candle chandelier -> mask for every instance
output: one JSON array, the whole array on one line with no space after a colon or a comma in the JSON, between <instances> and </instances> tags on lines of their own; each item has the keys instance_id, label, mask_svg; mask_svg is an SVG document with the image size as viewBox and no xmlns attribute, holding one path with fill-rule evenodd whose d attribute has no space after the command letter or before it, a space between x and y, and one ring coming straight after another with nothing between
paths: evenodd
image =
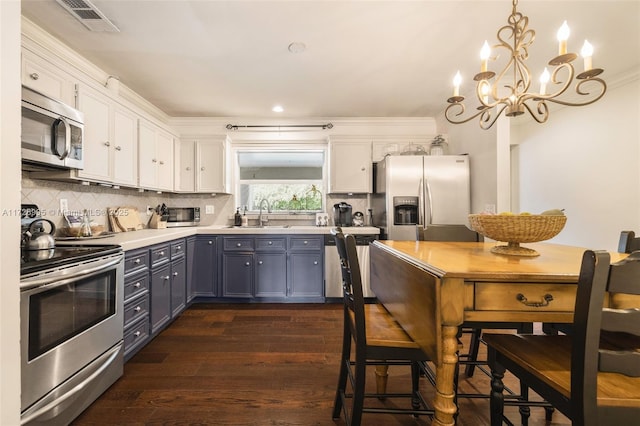
<instances>
[{"instance_id":1,"label":"candle chandelier","mask_svg":"<svg viewBox=\"0 0 640 426\"><path fill-rule=\"evenodd\" d=\"M479 104L476 111L465 118L464 96L460 96L461 77L459 70L454 79L454 94L448 100L445 116L448 121L454 124L463 124L479 116L479 124L482 129L489 129L503 112L509 117L519 116L527 112L539 123L547 122L549 114L549 102L569 106L583 106L600 100L606 91L606 84L599 76L604 70L592 67L593 47L585 40L581 53L584 59L584 70L575 76L576 71L572 62L578 57L575 53L567 53L567 40L570 32L566 20L558 32L559 54L547 63L553 68L551 74L546 67L540 78L540 90L537 94L531 90L532 79L530 71L525 62L529 55L529 48L535 38L535 31L528 28L529 18L516 11L517 0L513 0L512 12L507 21L508 25L501 27L497 33L498 43L491 48L486 40L481 50L481 71L473 77L477 83L476 93ZM506 66L497 74L487 68L489 60L495 61L499 56L491 56L492 50L507 52ZM572 86L580 98L568 100L559 98ZM547 83L552 83L551 90L548 94ZM586 90L596 89L594 94Z\"/></svg>"}]
</instances>

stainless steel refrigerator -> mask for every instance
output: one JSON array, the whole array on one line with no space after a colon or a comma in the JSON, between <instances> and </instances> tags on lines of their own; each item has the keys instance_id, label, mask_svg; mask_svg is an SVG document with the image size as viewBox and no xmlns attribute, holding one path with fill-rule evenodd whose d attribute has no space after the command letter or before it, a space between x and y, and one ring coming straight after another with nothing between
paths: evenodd
<instances>
[{"instance_id":1,"label":"stainless steel refrigerator","mask_svg":"<svg viewBox=\"0 0 640 426\"><path fill-rule=\"evenodd\" d=\"M374 225L381 228L387 239L398 240L416 240L416 226L426 227L430 224L468 224L468 215L470 211L470 186L469 157L464 155L427 156L405 155L387 156L380 162L376 163L375 172L375 192L372 199Z\"/></svg>"}]
</instances>

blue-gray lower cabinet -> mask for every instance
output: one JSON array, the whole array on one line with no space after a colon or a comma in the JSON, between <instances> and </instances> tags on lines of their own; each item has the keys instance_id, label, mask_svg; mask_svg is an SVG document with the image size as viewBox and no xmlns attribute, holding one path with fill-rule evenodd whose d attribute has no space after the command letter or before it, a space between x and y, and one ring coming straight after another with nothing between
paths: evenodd
<instances>
[{"instance_id":1,"label":"blue-gray lower cabinet","mask_svg":"<svg viewBox=\"0 0 640 426\"><path fill-rule=\"evenodd\" d=\"M150 310L149 305L149 249L131 250L125 254L124 301L124 357L125 361L129 359L140 349L146 344L149 339L150 333L149 314Z\"/></svg>"},{"instance_id":2,"label":"blue-gray lower cabinet","mask_svg":"<svg viewBox=\"0 0 640 426\"><path fill-rule=\"evenodd\" d=\"M302 236L290 236L290 243L288 265L289 297L296 300L313 301L324 301L324 236Z\"/></svg>"},{"instance_id":3,"label":"blue-gray lower cabinet","mask_svg":"<svg viewBox=\"0 0 640 426\"><path fill-rule=\"evenodd\" d=\"M187 240L187 299L189 303L194 297L214 297L218 296L218 284L217 237L213 235L199 235Z\"/></svg>"},{"instance_id":4,"label":"blue-gray lower cabinet","mask_svg":"<svg viewBox=\"0 0 640 426\"><path fill-rule=\"evenodd\" d=\"M324 241L322 236L298 236L276 235L262 236L230 235L221 237L221 265L222 297L231 298L272 301L293 302L303 301L316 302L324 302Z\"/></svg>"}]
</instances>

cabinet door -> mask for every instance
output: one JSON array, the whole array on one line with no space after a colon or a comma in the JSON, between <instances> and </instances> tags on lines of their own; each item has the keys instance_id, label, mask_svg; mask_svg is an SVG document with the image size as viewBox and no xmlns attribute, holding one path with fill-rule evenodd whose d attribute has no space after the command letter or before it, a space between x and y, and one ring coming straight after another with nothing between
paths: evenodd
<instances>
[{"instance_id":1,"label":"cabinet door","mask_svg":"<svg viewBox=\"0 0 640 426\"><path fill-rule=\"evenodd\" d=\"M186 264L184 258L172 262L171 267L171 313L173 319L184 310L186 306Z\"/></svg>"},{"instance_id":2,"label":"cabinet door","mask_svg":"<svg viewBox=\"0 0 640 426\"><path fill-rule=\"evenodd\" d=\"M138 182L140 187L147 188L156 188L157 180L157 171L156 144L156 133L153 126L145 121L139 120L138 143Z\"/></svg>"},{"instance_id":3,"label":"cabinet door","mask_svg":"<svg viewBox=\"0 0 640 426\"><path fill-rule=\"evenodd\" d=\"M158 129L156 136L156 140L157 144L156 149L157 161L157 185L158 189L166 191L173 191L174 174L173 153L174 147L173 136L168 133Z\"/></svg>"},{"instance_id":4,"label":"cabinet door","mask_svg":"<svg viewBox=\"0 0 640 426\"><path fill-rule=\"evenodd\" d=\"M197 161L196 184L196 190L199 192L226 192L225 147L223 141L216 140L210 141L203 140L196 143L196 157Z\"/></svg>"},{"instance_id":5,"label":"cabinet door","mask_svg":"<svg viewBox=\"0 0 640 426\"><path fill-rule=\"evenodd\" d=\"M137 184L137 116L132 112L116 104L113 110L113 116L112 157L112 182L123 185L134 186Z\"/></svg>"},{"instance_id":6,"label":"cabinet door","mask_svg":"<svg viewBox=\"0 0 640 426\"><path fill-rule=\"evenodd\" d=\"M296 298L323 297L323 283L324 279L323 254L316 252L295 252L290 254L289 261L289 277L290 281L289 288L289 297Z\"/></svg>"},{"instance_id":7,"label":"cabinet door","mask_svg":"<svg viewBox=\"0 0 640 426\"><path fill-rule=\"evenodd\" d=\"M372 190L372 174L371 141L346 141L339 140L330 142L330 174L329 193L370 193Z\"/></svg>"},{"instance_id":8,"label":"cabinet door","mask_svg":"<svg viewBox=\"0 0 640 426\"><path fill-rule=\"evenodd\" d=\"M22 52L22 84L45 95L74 107L76 106L75 91L76 84L72 77L68 74L47 61L28 51L23 49Z\"/></svg>"},{"instance_id":9,"label":"cabinet door","mask_svg":"<svg viewBox=\"0 0 640 426\"><path fill-rule=\"evenodd\" d=\"M250 298L253 296L253 277L254 273L253 260L253 254L233 253L223 253L222 260L222 287L223 297Z\"/></svg>"},{"instance_id":10,"label":"cabinet door","mask_svg":"<svg viewBox=\"0 0 640 426\"><path fill-rule=\"evenodd\" d=\"M90 179L104 181L110 181L111 177L110 170L110 158L111 152L110 147L113 143L110 139L110 101L106 96L89 89L85 87L81 87L79 94L79 110L84 113L84 132L83 149L84 169L78 171L78 176Z\"/></svg>"},{"instance_id":11,"label":"cabinet door","mask_svg":"<svg viewBox=\"0 0 640 426\"><path fill-rule=\"evenodd\" d=\"M157 332L163 326L168 323L171 317L171 288L170 265L166 264L165 266L153 270L151 276L151 310L150 314L151 322L151 330L152 334Z\"/></svg>"},{"instance_id":12,"label":"cabinet door","mask_svg":"<svg viewBox=\"0 0 640 426\"><path fill-rule=\"evenodd\" d=\"M175 163L176 165L176 180L174 184L176 191L192 192L195 191L195 142L192 140L183 140L178 142L177 142Z\"/></svg>"},{"instance_id":13,"label":"cabinet door","mask_svg":"<svg viewBox=\"0 0 640 426\"><path fill-rule=\"evenodd\" d=\"M286 278L286 253L255 253L256 288L255 297L277 297L281 298L286 297L286 289L287 283Z\"/></svg>"},{"instance_id":14,"label":"cabinet door","mask_svg":"<svg viewBox=\"0 0 640 426\"><path fill-rule=\"evenodd\" d=\"M191 285L193 297L213 297L217 296L217 261L216 240L214 236L200 236L195 239L194 256L194 272L191 279Z\"/></svg>"}]
</instances>

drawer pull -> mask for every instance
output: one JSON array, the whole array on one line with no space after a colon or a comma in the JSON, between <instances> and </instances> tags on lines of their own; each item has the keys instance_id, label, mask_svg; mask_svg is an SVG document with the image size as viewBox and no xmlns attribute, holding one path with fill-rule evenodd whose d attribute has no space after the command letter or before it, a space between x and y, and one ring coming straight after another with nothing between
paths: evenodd
<instances>
[{"instance_id":1,"label":"drawer pull","mask_svg":"<svg viewBox=\"0 0 640 426\"><path fill-rule=\"evenodd\" d=\"M159 256L164 256L165 254L165 252L164 251L160 251L158 255Z\"/></svg>"},{"instance_id":2,"label":"drawer pull","mask_svg":"<svg viewBox=\"0 0 640 426\"><path fill-rule=\"evenodd\" d=\"M209 240L211 241L208 241L208 244L211 245L213 244L213 241Z\"/></svg>"},{"instance_id":3,"label":"drawer pull","mask_svg":"<svg viewBox=\"0 0 640 426\"><path fill-rule=\"evenodd\" d=\"M137 331L133 334L135 338L139 337L141 335L141 331Z\"/></svg>"},{"instance_id":4,"label":"drawer pull","mask_svg":"<svg viewBox=\"0 0 640 426\"><path fill-rule=\"evenodd\" d=\"M263 264L263 261L259 261L258 264L261 265Z\"/></svg>"},{"instance_id":5,"label":"drawer pull","mask_svg":"<svg viewBox=\"0 0 640 426\"><path fill-rule=\"evenodd\" d=\"M273 243L274 242L270 241L269 240L268 245L272 245Z\"/></svg>"},{"instance_id":6,"label":"drawer pull","mask_svg":"<svg viewBox=\"0 0 640 426\"><path fill-rule=\"evenodd\" d=\"M135 264L139 264L141 263L141 259L137 258L139 259L135 259L134 262Z\"/></svg>"},{"instance_id":7,"label":"drawer pull","mask_svg":"<svg viewBox=\"0 0 640 426\"><path fill-rule=\"evenodd\" d=\"M39 78L39 74L34 72L34 73L29 74L29 77L33 80L38 80Z\"/></svg>"},{"instance_id":8,"label":"drawer pull","mask_svg":"<svg viewBox=\"0 0 640 426\"><path fill-rule=\"evenodd\" d=\"M314 265L318 265L318 261L314 261Z\"/></svg>"},{"instance_id":9,"label":"drawer pull","mask_svg":"<svg viewBox=\"0 0 640 426\"><path fill-rule=\"evenodd\" d=\"M140 282L136 282L133 286L133 287L138 288L142 287L141 286L141 283Z\"/></svg>"},{"instance_id":10,"label":"drawer pull","mask_svg":"<svg viewBox=\"0 0 640 426\"><path fill-rule=\"evenodd\" d=\"M170 280L170 276L168 275L166 276L165 276L162 278L166 281Z\"/></svg>"},{"instance_id":11,"label":"drawer pull","mask_svg":"<svg viewBox=\"0 0 640 426\"><path fill-rule=\"evenodd\" d=\"M176 250L181 250L182 249L181 245L177 245L179 246L176 246Z\"/></svg>"},{"instance_id":12,"label":"drawer pull","mask_svg":"<svg viewBox=\"0 0 640 426\"><path fill-rule=\"evenodd\" d=\"M142 308L139 306L138 306L135 308L133 309L137 312L140 312Z\"/></svg>"},{"instance_id":13,"label":"drawer pull","mask_svg":"<svg viewBox=\"0 0 640 426\"><path fill-rule=\"evenodd\" d=\"M174 272L173 275L175 277L179 276L178 275L178 272Z\"/></svg>"},{"instance_id":14,"label":"drawer pull","mask_svg":"<svg viewBox=\"0 0 640 426\"><path fill-rule=\"evenodd\" d=\"M307 245L308 243L307 239L306 241L305 239L304 244Z\"/></svg>"},{"instance_id":15,"label":"drawer pull","mask_svg":"<svg viewBox=\"0 0 640 426\"><path fill-rule=\"evenodd\" d=\"M237 247L241 247L241 243L237 243L236 245Z\"/></svg>"},{"instance_id":16,"label":"drawer pull","mask_svg":"<svg viewBox=\"0 0 640 426\"><path fill-rule=\"evenodd\" d=\"M250 262L246 262L245 264L246 266L250 266Z\"/></svg>"},{"instance_id":17,"label":"drawer pull","mask_svg":"<svg viewBox=\"0 0 640 426\"><path fill-rule=\"evenodd\" d=\"M554 300L553 296L550 294L545 294L543 297L543 301L537 302L529 302L527 298L521 293L516 294L516 299L520 302L529 307L545 307L549 305L552 300Z\"/></svg>"}]
</instances>

